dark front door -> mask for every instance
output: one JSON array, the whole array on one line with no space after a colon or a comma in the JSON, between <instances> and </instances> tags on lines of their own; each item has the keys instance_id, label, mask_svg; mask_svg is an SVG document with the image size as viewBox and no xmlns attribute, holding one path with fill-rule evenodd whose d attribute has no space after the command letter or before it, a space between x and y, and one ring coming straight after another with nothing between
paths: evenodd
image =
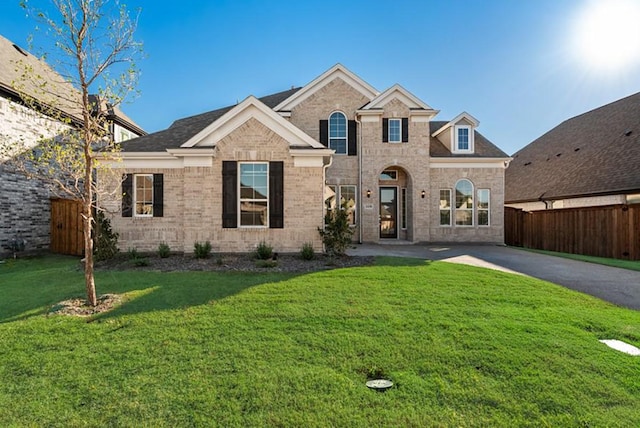
<instances>
[{"instance_id":1,"label":"dark front door","mask_svg":"<svg viewBox=\"0 0 640 428\"><path fill-rule=\"evenodd\" d=\"M379 209L380 213L380 238L398 238L397 229L397 187L380 187L380 205Z\"/></svg>"}]
</instances>

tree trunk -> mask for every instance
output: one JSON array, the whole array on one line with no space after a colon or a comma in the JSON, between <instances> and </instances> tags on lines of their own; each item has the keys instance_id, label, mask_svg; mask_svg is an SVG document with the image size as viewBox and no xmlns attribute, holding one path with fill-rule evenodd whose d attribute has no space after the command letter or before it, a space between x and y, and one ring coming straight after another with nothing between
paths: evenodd
<instances>
[{"instance_id":1,"label":"tree trunk","mask_svg":"<svg viewBox=\"0 0 640 428\"><path fill-rule=\"evenodd\" d=\"M92 306L97 306L97 300L94 276L93 246L92 231L92 224L93 220L91 199L83 201L83 225L84 237L85 259L84 269L87 298L88 303ZM89 191L84 194L88 193L92 193Z\"/></svg>"}]
</instances>

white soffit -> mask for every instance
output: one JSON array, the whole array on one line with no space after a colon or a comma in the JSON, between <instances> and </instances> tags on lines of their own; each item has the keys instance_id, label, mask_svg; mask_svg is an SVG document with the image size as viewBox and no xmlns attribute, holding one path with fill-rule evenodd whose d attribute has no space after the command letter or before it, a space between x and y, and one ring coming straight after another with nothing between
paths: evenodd
<instances>
[{"instance_id":1,"label":"white soffit","mask_svg":"<svg viewBox=\"0 0 640 428\"><path fill-rule=\"evenodd\" d=\"M190 139L181 146L181 148L214 146L216 143L252 118L257 120L264 125L282 137L293 146L303 145L320 149L326 149L326 147L312 138L268 107L263 103L253 96L250 96Z\"/></svg>"},{"instance_id":2,"label":"white soffit","mask_svg":"<svg viewBox=\"0 0 640 428\"><path fill-rule=\"evenodd\" d=\"M309 97L336 78L340 78L370 100L377 96L379 92L366 82L342 65L338 63L308 84L275 107L273 111L291 111L297 105Z\"/></svg>"}]
</instances>

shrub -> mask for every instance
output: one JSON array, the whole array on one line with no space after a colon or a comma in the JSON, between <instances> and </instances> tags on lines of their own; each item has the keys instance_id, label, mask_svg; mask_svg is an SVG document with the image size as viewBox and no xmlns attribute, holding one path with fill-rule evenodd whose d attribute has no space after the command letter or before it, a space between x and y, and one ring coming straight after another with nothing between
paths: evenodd
<instances>
[{"instance_id":1,"label":"shrub","mask_svg":"<svg viewBox=\"0 0 640 428\"><path fill-rule=\"evenodd\" d=\"M169 245L164 242L163 242L159 244L158 249L158 254L160 258L166 258L170 256L170 249Z\"/></svg>"},{"instance_id":2,"label":"shrub","mask_svg":"<svg viewBox=\"0 0 640 428\"><path fill-rule=\"evenodd\" d=\"M257 259L262 260L267 260L273 258L273 248L264 241L261 241L256 248L255 254Z\"/></svg>"},{"instance_id":3,"label":"shrub","mask_svg":"<svg viewBox=\"0 0 640 428\"><path fill-rule=\"evenodd\" d=\"M149 260L145 257L139 257L130 261L136 267L141 267L148 266L149 264Z\"/></svg>"},{"instance_id":4,"label":"shrub","mask_svg":"<svg viewBox=\"0 0 640 428\"><path fill-rule=\"evenodd\" d=\"M353 232L349 225L347 210L344 204L341 209L337 209L328 211L325 217L325 225L324 229L317 228L322 238L326 253L330 256L337 256L344 255L347 248L351 243L351 239Z\"/></svg>"},{"instance_id":5,"label":"shrub","mask_svg":"<svg viewBox=\"0 0 640 428\"><path fill-rule=\"evenodd\" d=\"M278 264L277 260L261 259L257 261L256 262L256 266L263 268L273 268L277 266Z\"/></svg>"},{"instance_id":6,"label":"shrub","mask_svg":"<svg viewBox=\"0 0 640 428\"><path fill-rule=\"evenodd\" d=\"M196 258L201 259L208 258L210 255L212 249L211 242L207 241L203 243L197 242L195 242L194 247L194 254Z\"/></svg>"},{"instance_id":7,"label":"shrub","mask_svg":"<svg viewBox=\"0 0 640 428\"><path fill-rule=\"evenodd\" d=\"M314 249L312 243L306 242L308 243L303 244L300 254L300 255L303 260L312 260L315 256Z\"/></svg>"},{"instance_id":8,"label":"shrub","mask_svg":"<svg viewBox=\"0 0 640 428\"><path fill-rule=\"evenodd\" d=\"M117 245L119 235L112 230L110 220L105 216L103 211L98 210L96 214L95 221L96 221L94 229L94 255L96 260L99 261L110 259L116 256L119 251Z\"/></svg>"},{"instance_id":9,"label":"shrub","mask_svg":"<svg viewBox=\"0 0 640 428\"><path fill-rule=\"evenodd\" d=\"M129 259L134 260L139 259L140 257L138 251L134 248L129 248L127 252Z\"/></svg>"}]
</instances>

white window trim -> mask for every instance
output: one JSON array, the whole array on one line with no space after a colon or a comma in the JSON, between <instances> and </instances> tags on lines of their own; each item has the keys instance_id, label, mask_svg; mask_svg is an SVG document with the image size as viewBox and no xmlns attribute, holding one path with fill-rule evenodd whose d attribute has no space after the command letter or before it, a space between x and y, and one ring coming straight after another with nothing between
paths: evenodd
<instances>
[{"instance_id":1,"label":"white window trim","mask_svg":"<svg viewBox=\"0 0 640 428\"><path fill-rule=\"evenodd\" d=\"M389 118L388 120L387 139L389 143L401 143L402 141L402 119L398 118ZM399 131L398 140L392 140L391 135L391 122L393 121L398 122L398 127Z\"/></svg>"},{"instance_id":2,"label":"white window trim","mask_svg":"<svg viewBox=\"0 0 640 428\"><path fill-rule=\"evenodd\" d=\"M270 203L269 196L270 192L269 185L269 162L263 162L257 161L255 162L238 162L237 185L237 222L238 228L245 229L269 229L269 219ZM242 212L241 207L242 201L258 201L262 202L264 200L258 199L243 199L241 196L241 166L249 164L263 164L267 166L267 196L266 225L242 225Z\"/></svg>"},{"instance_id":3,"label":"white window trim","mask_svg":"<svg viewBox=\"0 0 640 428\"><path fill-rule=\"evenodd\" d=\"M342 209L341 201L342 197L342 187L354 187L354 204L353 208L354 216L353 214L354 223L349 223L349 227L353 228L357 227L358 223L358 189L357 185L346 184L342 185L334 184L327 184L324 186L334 188L334 195L336 202L336 209ZM333 209L327 208L325 204L325 214L330 211Z\"/></svg>"},{"instance_id":4,"label":"white window trim","mask_svg":"<svg viewBox=\"0 0 640 428\"><path fill-rule=\"evenodd\" d=\"M438 196L438 205L439 209L438 214L439 214L438 219L440 228L441 227L452 227L452 224L454 215L453 210L452 195L453 193L451 189L439 189ZM444 209L440 207L440 192L442 192L443 191L448 191L449 193L449 207L448 209ZM449 211L449 223L447 224L442 224L440 214L443 211Z\"/></svg>"},{"instance_id":5,"label":"white window trim","mask_svg":"<svg viewBox=\"0 0 640 428\"><path fill-rule=\"evenodd\" d=\"M452 223L455 227L470 228L476 226L476 200L475 187L472 181L468 179L459 179L456 183L453 189L452 194L453 202L454 202L452 206L453 210L453 214ZM471 225L458 225L456 221L456 211L458 211L456 197L455 197L457 186L461 181L468 181L471 185L471 194L474 199L470 210L471 212ZM469 209L460 209L460 211L469 211Z\"/></svg>"},{"instance_id":6,"label":"white window trim","mask_svg":"<svg viewBox=\"0 0 640 428\"><path fill-rule=\"evenodd\" d=\"M488 220L486 225L480 225L479 221L477 220L478 227L487 227L491 226L491 193L490 189L486 188L478 188L476 191L476 216L478 215L480 211L487 211L487 220ZM480 209L478 206L479 202L479 198L480 199L478 195L480 191L485 191L485 189L488 193L487 205L487 209Z\"/></svg>"},{"instance_id":7,"label":"white window trim","mask_svg":"<svg viewBox=\"0 0 640 428\"><path fill-rule=\"evenodd\" d=\"M153 174L134 174L133 177L133 192L132 190L133 196L133 217L146 218L153 217L153 215L154 193L153 195L154 185ZM138 214L137 211L137 182L139 177L150 177L151 181L151 213L147 214Z\"/></svg>"},{"instance_id":8,"label":"white window trim","mask_svg":"<svg viewBox=\"0 0 640 428\"><path fill-rule=\"evenodd\" d=\"M474 153L474 136L473 127L469 125L454 125L454 131L452 137L452 143L453 153ZM467 129L469 133L469 149L459 149L458 132L461 129Z\"/></svg>"},{"instance_id":9,"label":"white window trim","mask_svg":"<svg viewBox=\"0 0 640 428\"><path fill-rule=\"evenodd\" d=\"M328 121L328 127L327 132L328 136L327 147L331 149L331 118L335 113L339 113L344 117L345 121L345 152L343 153L335 152L334 155L340 155L344 156L348 155L349 147L348 148L349 142L349 121L347 116L343 111L337 110L332 112L329 116Z\"/></svg>"}]
</instances>

